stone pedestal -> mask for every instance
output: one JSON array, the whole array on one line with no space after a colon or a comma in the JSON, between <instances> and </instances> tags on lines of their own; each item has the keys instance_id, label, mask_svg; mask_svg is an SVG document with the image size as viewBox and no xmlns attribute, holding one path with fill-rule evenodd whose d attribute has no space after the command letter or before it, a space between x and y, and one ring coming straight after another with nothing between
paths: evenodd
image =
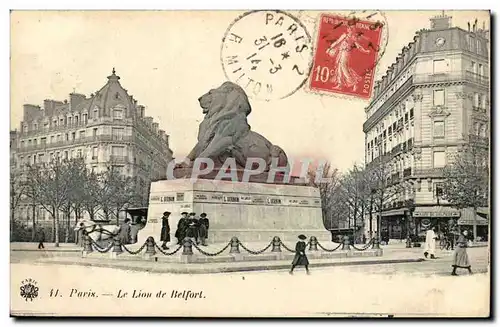
<instances>
[{"instance_id":1,"label":"stone pedestal","mask_svg":"<svg viewBox=\"0 0 500 327\"><path fill-rule=\"evenodd\" d=\"M210 223L208 242L212 243L217 242L229 242L234 235L242 242L270 241L275 235L288 242L296 242L298 234L304 234L308 237L313 236L324 242L329 242L331 238L330 234L325 228L323 224L319 189L309 186L281 184L249 183L200 179L196 180L184 179L158 181L151 184L147 224L138 234L138 244L143 244L150 235L159 243L161 227L161 217L164 210L172 213L169 219L171 231L171 243L176 242L175 233L181 212L195 212L198 216L203 212L207 213Z\"/></svg>"}]
</instances>

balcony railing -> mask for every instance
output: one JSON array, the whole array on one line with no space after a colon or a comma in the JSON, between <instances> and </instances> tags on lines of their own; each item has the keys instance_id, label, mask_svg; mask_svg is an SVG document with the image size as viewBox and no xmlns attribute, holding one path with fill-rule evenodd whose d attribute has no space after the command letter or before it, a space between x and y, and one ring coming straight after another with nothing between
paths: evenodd
<instances>
[{"instance_id":1,"label":"balcony railing","mask_svg":"<svg viewBox=\"0 0 500 327\"><path fill-rule=\"evenodd\" d=\"M99 142L104 142L108 141L113 142L131 142L135 139L132 136L103 134L94 136L84 137L67 140L62 140L54 142L46 143L40 143L36 145L26 146L22 146L18 148L18 152L26 152L38 150L42 150L59 147L65 146L69 146L88 143Z\"/></svg>"},{"instance_id":2,"label":"balcony railing","mask_svg":"<svg viewBox=\"0 0 500 327\"><path fill-rule=\"evenodd\" d=\"M442 177L444 170L444 168L416 168L414 174L414 176L423 177Z\"/></svg>"},{"instance_id":3,"label":"balcony railing","mask_svg":"<svg viewBox=\"0 0 500 327\"><path fill-rule=\"evenodd\" d=\"M124 163L128 162L128 157L123 155L110 155L110 162L115 163Z\"/></svg>"},{"instance_id":4,"label":"balcony railing","mask_svg":"<svg viewBox=\"0 0 500 327\"><path fill-rule=\"evenodd\" d=\"M476 83L481 85L488 86L489 84L489 80L487 77L468 71L458 71L454 72L449 72L437 74L415 74L413 80L415 84L436 83L442 83L462 81L466 81Z\"/></svg>"}]
</instances>

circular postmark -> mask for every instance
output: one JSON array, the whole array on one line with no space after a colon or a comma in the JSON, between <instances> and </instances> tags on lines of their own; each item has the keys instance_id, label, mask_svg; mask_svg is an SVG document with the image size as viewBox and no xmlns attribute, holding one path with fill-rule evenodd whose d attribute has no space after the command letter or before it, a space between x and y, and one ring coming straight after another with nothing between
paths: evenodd
<instances>
[{"instance_id":1,"label":"circular postmark","mask_svg":"<svg viewBox=\"0 0 500 327\"><path fill-rule=\"evenodd\" d=\"M249 97L266 101L280 99L288 97L303 86L309 77L312 61L312 39L306 28L296 17L286 12L275 10L261 10L248 12L238 17L228 28L222 40L221 53L221 60L223 69L228 80L236 83L245 89Z\"/></svg>"},{"instance_id":2,"label":"circular postmark","mask_svg":"<svg viewBox=\"0 0 500 327\"><path fill-rule=\"evenodd\" d=\"M27 300L33 301L33 299L37 298L39 294L39 289L35 280L31 278L27 278L21 282L20 291L20 296L26 300L24 301L29 301Z\"/></svg>"}]
</instances>

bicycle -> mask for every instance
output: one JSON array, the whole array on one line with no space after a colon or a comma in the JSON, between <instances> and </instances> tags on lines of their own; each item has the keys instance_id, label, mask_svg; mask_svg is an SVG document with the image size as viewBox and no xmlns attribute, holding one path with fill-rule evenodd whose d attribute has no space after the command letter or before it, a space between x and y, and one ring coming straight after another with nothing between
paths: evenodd
<instances>
[{"instance_id":1,"label":"bicycle","mask_svg":"<svg viewBox=\"0 0 500 327\"><path fill-rule=\"evenodd\" d=\"M452 244L451 243L447 236L443 236L440 240L440 249L442 250L446 249L446 250L450 249Z\"/></svg>"}]
</instances>

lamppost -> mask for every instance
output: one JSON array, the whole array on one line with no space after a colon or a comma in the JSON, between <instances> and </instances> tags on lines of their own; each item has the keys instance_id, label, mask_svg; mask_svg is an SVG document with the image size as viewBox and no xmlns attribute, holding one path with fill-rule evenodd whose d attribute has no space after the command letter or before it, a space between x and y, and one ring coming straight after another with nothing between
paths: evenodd
<instances>
[{"instance_id":1,"label":"lamppost","mask_svg":"<svg viewBox=\"0 0 500 327\"><path fill-rule=\"evenodd\" d=\"M405 212L406 216L406 229L407 233L406 244L406 248L410 248L412 247L411 236L411 230L410 232L412 221L413 223L413 213L415 209L415 203L414 199L407 199L405 204L406 208Z\"/></svg>"}]
</instances>

